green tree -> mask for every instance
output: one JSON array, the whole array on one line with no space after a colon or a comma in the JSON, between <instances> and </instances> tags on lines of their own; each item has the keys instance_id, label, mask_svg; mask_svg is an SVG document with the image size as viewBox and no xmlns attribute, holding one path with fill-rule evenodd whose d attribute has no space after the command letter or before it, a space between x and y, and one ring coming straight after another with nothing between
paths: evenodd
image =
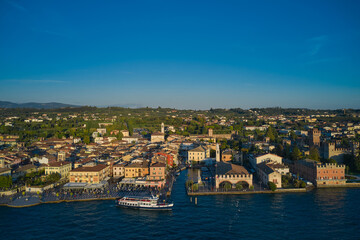
<instances>
[{"instance_id":1,"label":"green tree","mask_svg":"<svg viewBox=\"0 0 360 240\"><path fill-rule=\"evenodd\" d=\"M192 185L195 183L191 180L187 180L186 182L186 186L187 188L192 187Z\"/></svg>"},{"instance_id":2,"label":"green tree","mask_svg":"<svg viewBox=\"0 0 360 240\"><path fill-rule=\"evenodd\" d=\"M236 186L237 191L238 190L242 190L243 188L243 187L242 183L237 183Z\"/></svg>"},{"instance_id":3,"label":"green tree","mask_svg":"<svg viewBox=\"0 0 360 240\"><path fill-rule=\"evenodd\" d=\"M356 172L354 173L360 172L360 156L355 157L355 156L351 154L344 155L344 159L343 157L344 163L345 165L349 166L349 170L352 172Z\"/></svg>"},{"instance_id":4,"label":"green tree","mask_svg":"<svg viewBox=\"0 0 360 240\"><path fill-rule=\"evenodd\" d=\"M229 183L227 181L224 185L225 190L227 191L231 189L232 187L233 186Z\"/></svg>"},{"instance_id":5,"label":"green tree","mask_svg":"<svg viewBox=\"0 0 360 240\"><path fill-rule=\"evenodd\" d=\"M46 179L47 182L50 183L54 183L60 180L61 179L61 175L58 173L53 173L49 175L48 175Z\"/></svg>"},{"instance_id":6,"label":"green tree","mask_svg":"<svg viewBox=\"0 0 360 240\"><path fill-rule=\"evenodd\" d=\"M271 191L275 191L277 188L275 184L276 183L274 183L270 181L269 180L268 185Z\"/></svg>"},{"instance_id":7,"label":"green tree","mask_svg":"<svg viewBox=\"0 0 360 240\"><path fill-rule=\"evenodd\" d=\"M289 177L286 175L282 175L282 187L284 188L288 186L289 182Z\"/></svg>"},{"instance_id":8,"label":"green tree","mask_svg":"<svg viewBox=\"0 0 360 240\"><path fill-rule=\"evenodd\" d=\"M285 157L284 156L284 148L282 144L278 144L275 149L276 156L277 155Z\"/></svg>"},{"instance_id":9,"label":"green tree","mask_svg":"<svg viewBox=\"0 0 360 240\"><path fill-rule=\"evenodd\" d=\"M83 140L85 144L89 144L90 142L90 138L87 134L86 136L84 136Z\"/></svg>"},{"instance_id":10,"label":"green tree","mask_svg":"<svg viewBox=\"0 0 360 240\"><path fill-rule=\"evenodd\" d=\"M301 180L300 183L300 188L305 188L306 187L306 183L305 182Z\"/></svg>"},{"instance_id":11,"label":"green tree","mask_svg":"<svg viewBox=\"0 0 360 240\"><path fill-rule=\"evenodd\" d=\"M310 147L309 158L316 161L320 161L320 155L318 149L316 147L312 147L311 149Z\"/></svg>"},{"instance_id":12,"label":"green tree","mask_svg":"<svg viewBox=\"0 0 360 240\"><path fill-rule=\"evenodd\" d=\"M274 142L275 141L275 137L274 130L271 126L267 129L266 133L266 137L269 137L271 142Z\"/></svg>"},{"instance_id":13,"label":"green tree","mask_svg":"<svg viewBox=\"0 0 360 240\"><path fill-rule=\"evenodd\" d=\"M296 145L293 149L292 154L291 153L292 160L298 160L302 158L302 154L300 150Z\"/></svg>"},{"instance_id":14,"label":"green tree","mask_svg":"<svg viewBox=\"0 0 360 240\"><path fill-rule=\"evenodd\" d=\"M328 163L338 164L336 163L338 162L334 159L328 159Z\"/></svg>"},{"instance_id":15,"label":"green tree","mask_svg":"<svg viewBox=\"0 0 360 240\"><path fill-rule=\"evenodd\" d=\"M12 184L12 179L10 175L6 175L8 176L0 176L0 188L4 189L8 189L11 188Z\"/></svg>"},{"instance_id":16,"label":"green tree","mask_svg":"<svg viewBox=\"0 0 360 240\"><path fill-rule=\"evenodd\" d=\"M293 141L296 140L297 137L294 131L292 129L289 134L291 138Z\"/></svg>"}]
</instances>

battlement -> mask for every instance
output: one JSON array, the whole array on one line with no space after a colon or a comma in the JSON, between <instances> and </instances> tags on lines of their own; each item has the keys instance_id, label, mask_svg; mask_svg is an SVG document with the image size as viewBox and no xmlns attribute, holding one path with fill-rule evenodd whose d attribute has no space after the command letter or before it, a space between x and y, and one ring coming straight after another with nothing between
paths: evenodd
<instances>
[{"instance_id":1,"label":"battlement","mask_svg":"<svg viewBox=\"0 0 360 240\"><path fill-rule=\"evenodd\" d=\"M252 178L252 174L227 174L223 175L218 175L216 176L220 179L237 179L246 178L244 179L248 178Z\"/></svg>"},{"instance_id":2,"label":"battlement","mask_svg":"<svg viewBox=\"0 0 360 240\"><path fill-rule=\"evenodd\" d=\"M332 142L331 143L327 143L328 146L327 146L329 150L339 152L346 152L350 150L346 148L336 147L336 143Z\"/></svg>"},{"instance_id":3,"label":"battlement","mask_svg":"<svg viewBox=\"0 0 360 240\"><path fill-rule=\"evenodd\" d=\"M335 152L336 151L344 152L349 150L345 148L344 148L335 148Z\"/></svg>"},{"instance_id":4,"label":"battlement","mask_svg":"<svg viewBox=\"0 0 360 240\"><path fill-rule=\"evenodd\" d=\"M324 169L345 169L345 165L341 164L342 165L339 165L335 163L324 163L326 164L317 165L317 168Z\"/></svg>"}]
</instances>

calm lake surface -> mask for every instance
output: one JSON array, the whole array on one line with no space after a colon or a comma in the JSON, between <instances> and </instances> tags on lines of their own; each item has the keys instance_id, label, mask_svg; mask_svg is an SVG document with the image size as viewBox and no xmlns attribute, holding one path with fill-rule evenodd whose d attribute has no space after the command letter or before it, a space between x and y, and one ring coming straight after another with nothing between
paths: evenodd
<instances>
[{"instance_id":1,"label":"calm lake surface","mask_svg":"<svg viewBox=\"0 0 360 240\"><path fill-rule=\"evenodd\" d=\"M117 208L113 201L76 202L72 203L46 204L28 208L17 209L5 207L0 207L0 227L1 239L164 239L307 239L360 239L360 189L320 189L308 193L264 194L224 196L206 196L198 197L198 205L194 205L186 195L184 185L187 171L181 173L174 185L172 196L175 205L172 212L156 212Z\"/></svg>"}]
</instances>

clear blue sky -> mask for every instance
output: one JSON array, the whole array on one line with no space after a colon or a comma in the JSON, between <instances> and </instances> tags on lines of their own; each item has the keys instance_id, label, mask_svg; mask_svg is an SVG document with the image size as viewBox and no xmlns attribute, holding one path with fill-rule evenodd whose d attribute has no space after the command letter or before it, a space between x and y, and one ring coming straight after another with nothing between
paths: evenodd
<instances>
[{"instance_id":1,"label":"clear blue sky","mask_svg":"<svg viewBox=\"0 0 360 240\"><path fill-rule=\"evenodd\" d=\"M110 1L0 0L0 100L19 102L58 102L96 106L119 105L156 106L199 109L239 107L243 108L272 106L318 108L360 108L360 1L337 0L312 1L239 1L148 1Z\"/></svg>"}]
</instances>

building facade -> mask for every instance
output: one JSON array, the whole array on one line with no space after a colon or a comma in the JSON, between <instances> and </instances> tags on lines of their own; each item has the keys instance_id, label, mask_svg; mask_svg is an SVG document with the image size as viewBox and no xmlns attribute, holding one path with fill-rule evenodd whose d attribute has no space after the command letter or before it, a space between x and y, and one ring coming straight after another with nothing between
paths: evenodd
<instances>
[{"instance_id":1,"label":"building facade","mask_svg":"<svg viewBox=\"0 0 360 240\"><path fill-rule=\"evenodd\" d=\"M59 153L58 151L57 157L57 161L65 161L66 159L66 153L62 151L60 151Z\"/></svg>"},{"instance_id":2,"label":"building facade","mask_svg":"<svg viewBox=\"0 0 360 240\"><path fill-rule=\"evenodd\" d=\"M326 159L333 159L337 161L338 163L342 163L344 155L348 154L352 154L352 151L349 149L336 147L336 143L332 142L330 143L326 143L324 144L323 157Z\"/></svg>"},{"instance_id":3,"label":"building facade","mask_svg":"<svg viewBox=\"0 0 360 240\"><path fill-rule=\"evenodd\" d=\"M57 173L61 175L61 178L65 178L69 176L69 172L70 172L72 168L72 164L69 162L51 162L45 166L45 174L48 175L55 173Z\"/></svg>"},{"instance_id":4,"label":"building facade","mask_svg":"<svg viewBox=\"0 0 360 240\"><path fill-rule=\"evenodd\" d=\"M91 167L82 167L71 170L69 174L69 182L72 183L88 183L95 184L99 183L104 180L109 176L110 172L110 168L108 165L100 164L99 165Z\"/></svg>"},{"instance_id":5,"label":"building facade","mask_svg":"<svg viewBox=\"0 0 360 240\"><path fill-rule=\"evenodd\" d=\"M254 169L256 169L258 164L259 164L263 162L267 162L272 161L270 162L278 163L282 164L282 157L278 156L277 155L268 153L269 154L265 154L257 156L250 156L249 159L250 163Z\"/></svg>"},{"instance_id":6,"label":"building facade","mask_svg":"<svg viewBox=\"0 0 360 240\"><path fill-rule=\"evenodd\" d=\"M224 162L229 162L233 160L233 151L231 150L226 150L222 152L221 156L221 160Z\"/></svg>"},{"instance_id":7,"label":"building facade","mask_svg":"<svg viewBox=\"0 0 360 240\"><path fill-rule=\"evenodd\" d=\"M199 162L206 159L210 157L210 149L208 147L204 146L200 146L198 147L188 151L188 160L191 161Z\"/></svg>"},{"instance_id":8,"label":"building facade","mask_svg":"<svg viewBox=\"0 0 360 240\"><path fill-rule=\"evenodd\" d=\"M148 175L149 173L149 171L148 162L145 161L141 163L136 162L128 164L130 165L125 166L125 178L133 178L144 177Z\"/></svg>"},{"instance_id":9,"label":"building facade","mask_svg":"<svg viewBox=\"0 0 360 240\"><path fill-rule=\"evenodd\" d=\"M148 180L161 180L165 179L166 175L166 165L163 163L155 163L150 166L149 176Z\"/></svg>"},{"instance_id":10,"label":"building facade","mask_svg":"<svg viewBox=\"0 0 360 240\"><path fill-rule=\"evenodd\" d=\"M238 183L242 184L244 188L248 188L252 186L253 186L253 175L251 174L242 166L237 165L223 162L217 162L216 165L216 177L215 175L216 180L215 180L217 190L218 189L223 188L223 186L227 183L231 184L231 188L235 188Z\"/></svg>"},{"instance_id":11,"label":"building facade","mask_svg":"<svg viewBox=\"0 0 360 240\"><path fill-rule=\"evenodd\" d=\"M165 137L164 133L154 133L152 134L151 135L151 142L163 142L165 141Z\"/></svg>"},{"instance_id":12,"label":"building facade","mask_svg":"<svg viewBox=\"0 0 360 240\"><path fill-rule=\"evenodd\" d=\"M118 178L125 177L125 166L127 166L127 163L119 163L121 164L117 164L113 165L113 172L112 170L113 176L114 178Z\"/></svg>"},{"instance_id":13,"label":"building facade","mask_svg":"<svg viewBox=\"0 0 360 240\"><path fill-rule=\"evenodd\" d=\"M257 169L257 174L263 184L267 185L269 182L273 182L276 186L277 188L281 188L282 186L282 177L281 173L278 172L274 169L270 167L272 166L268 164L270 163L265 162L261 162L263 163L258 164Z\"/></svg>"},{"instance_id":14,"label":"building facade","mask_svg":"<svg viewBox=\"0 0 360 240\"><path fill-rule=\"evenodd\" d=\"M323 164L314 160L308 159L301 160L295 161L293 165L291 170L292 172L309 181L316 185L317 187L337 185L342 185L346 184L345 173L345 165L341 165L330 163Z\"/></svg>"}]
</instances>

